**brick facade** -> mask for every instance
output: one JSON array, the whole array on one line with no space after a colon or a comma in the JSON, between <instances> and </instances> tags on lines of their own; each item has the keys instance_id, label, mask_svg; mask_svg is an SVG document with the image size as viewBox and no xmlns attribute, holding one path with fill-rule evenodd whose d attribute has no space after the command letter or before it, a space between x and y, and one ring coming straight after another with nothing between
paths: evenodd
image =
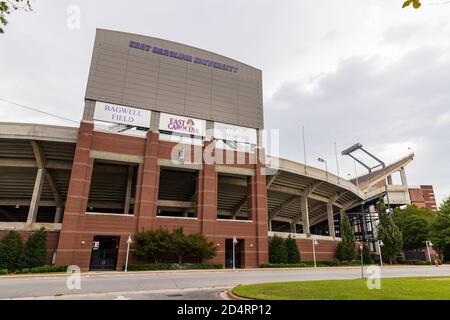
<instances>
[{"instance_id":1,"label":"brick facade","mask_svg":"<svg viewBox=\"0 0 450 320\"><path fill-rule=\"evenodd\" d=\"M160 167L157 159L170 159L174 143L159 140L159 133L149 131L146 138L142 138L95 131L91 122L82 122L80 127L69 187L64 217L57 250L56 261L58 265L77 264L84 270L89 269L92 242L95 235L120 236L120 243L118 252L117 269L122 269L125 262L127 237L138 231L164 227L169 229L182 226L186 233L201 233L216 244L218 249L217 254L210 262L225 263L225 240L235 237L244 240L243 267L255 267L268 261L268 237L266 195L266 177L260 173L261 164L237 164L233 166L255 169L255 175L249 179L248 205L250 220L217 220L217 176L215 164L203 164L196 182L196 218L164 217L156 216ZM133 215L121 215L86 213L90 184L94 160L89 156L92 150L130 155L142 156L144 160L138 167L135 201ZM206 141L204 148L213 142Z\"/></svg>"},{"instance_id":2,"label":"brick facade","mask_svg":"<svg viewBox=\"0 0 450 320\"><path fill-rule=\"evenodd\" d=\"M418 207L423 208L427 208L436 212L437 208L434 192L433 187L432 185L421 185L420 187L414 188L409 188L409 193L411 201L411 204L415 205Z\"/></svg>"}]
</instances>

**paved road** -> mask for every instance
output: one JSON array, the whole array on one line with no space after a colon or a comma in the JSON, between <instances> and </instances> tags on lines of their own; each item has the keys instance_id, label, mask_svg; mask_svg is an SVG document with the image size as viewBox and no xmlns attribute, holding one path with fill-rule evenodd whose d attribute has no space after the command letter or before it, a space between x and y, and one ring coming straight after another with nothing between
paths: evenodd
<instances>
[{"instance_id":1,"label":"paved road","mask_svg":"<svg viewBox=\"0 0 450 320\"><path fill-rule=\"evenodd\" d=\"M81 276L81 288L77 290L69 290L66 285L67 276L63 275L45 276L0 277L0 299L40 297L46 299L54 298L61 299L161 299L218 299L221 289L232 287L239 284L247 284L267 282L297 281L308 280L347 279L358 278L362 275L359 267L351 268L307 268L291 270L258 269L233 271L229 270L161 272L130 273L126 274L117 272L107 273L86 273ZM450 266L441 266L437 268L433 266L410 266L406 267L382 267L382 277L429 276L450 276Z\"/></svg>"}]
</instances>

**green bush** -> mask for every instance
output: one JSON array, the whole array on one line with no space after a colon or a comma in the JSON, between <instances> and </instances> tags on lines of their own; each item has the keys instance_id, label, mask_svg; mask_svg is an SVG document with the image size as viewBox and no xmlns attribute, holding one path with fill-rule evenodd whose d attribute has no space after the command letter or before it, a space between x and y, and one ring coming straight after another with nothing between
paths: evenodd
<instances>
[{"instance_id":1,"label":"green bush","mask_svg":"<svg viewBox=\"0 0 450 320\"><path fill-rule=\"evenodd\" d=\"M45 265L43 266L35 267L30 269L30 272L33 273L48 273L57 271L55 266Z\"/></svg>"},{"instance_id":2,"label":"green bush","mask_svg":"<svg viewBox=\"0 0 450 320\"><path fill-rule=\"evenodd\" d=\"M206 269L223 269L223 264L213 264L191 263L182 264L170 263L152 263L150 264L133 264L128 266L128 271L143 271L166 270L185 270Z\"/></svg>"},{"instance_id":3,"label":"green bush","mask_svg":"<svg viewBox=\"0 0 450 320\"><path fill-rule=\"evenodd\" d=\"M30 268L23 268L19 271L16 270L16 273L25 274L30 273Z\"/></svg>"},{"instance_id":4,"label":"green bush","mask_svg":"<svg viewBox=\"0 0 450 320\"><path fill-rule=\"evenodd\" d=\"M286 247L285 242L282 238L275 235L270 242L269 253L269 262L274 264L287 263L288 263L288 256Z\"/></svg>"},{"instance_id":5,"label":"green bush","mask_svg":"<svg viewBox=\"0 0 450 320\"><path fill-rule=\"evenodd\" d=\"M15 231L9 231L0 241L0 269L7 269L13 272L20 267L23 253L23 247L22 240L19 234Z\"/></svg>"},{"instance_id":6,"label":"green bush","mask_svg":"<svg viewBox=\"0 0 450 320\"><path fill-rule=\"evenodd\" d=\"M0 269L0 275L4 275L8 274L8 269Z\"/></svg>"},{"instance_id":7,"label":"green bush","mask_svg":"<svg viewBox=\"0 0 450 320\"><path fill-rule=\"evenodd\" d=\"M287 261L290 265L291 264L299 263L301 259L300 257L300 253L295 239L289 235L289 237L285 240L285 244L287 253Z\"/></svg>"},{"instance_id":8,"label":"green bush","mask_svg":"<svg viewBox=\"0 0 450 320\"><path fill-rule=\"evenodd\" d=\"M29 237L24 246L23 254L22 259L22 266L28 268L32 268L42 266L45 264L46 258L46 233L44 228L40 230L35 232Z\"/></svg>"},{"instance_id":9,"label":"green bush","mask_svg":"<svg viewBox=\"0 0 450 320\"><path fill-rule=\"evenodd\" d=\"M65 265L61 265L59 266L54 266L55 270L55 272L65 272L67 271L67 267L69 266Z\"/></svg>"},{"instance_id":10,"label":"green bush","mask_svg":"<svg viewBox=\"0 0 450 320\"><path fill-rule=\"evenodd\" d=\"M405 264L406 262L405 258L401 255L398 255L396 258L397 263L400 264Z\"/></svg>"},{"instance_id":11,"label":"green bush","mask_svg":"<svg viewBox=\"0 0 450 320\"><path fill-rule=\"evenodd\" d=\"M175 255L178 259L178 263L182 264L184 258L188 257L195 258L200 260L212 258L216 253L217 249L214 243L207 240L207 238L200 234L195 234L185 235L182 227L171 231L161 228L158 229L139 232L134 237L133 251L136 256L142 256L159 264L166 256Z\"/></svg>"},{"instance_id":12,"label":"green bush","mask_svg":"<svg viewBox=\"0 0 450 320\"><path fill-rule=\"evenodd\" d=\"M63 265L64 266L46 265L45 265L29 269L31 273L45 273L60 272L64 272L67 270L67 266Z\"/></svg>"}]
</instances>

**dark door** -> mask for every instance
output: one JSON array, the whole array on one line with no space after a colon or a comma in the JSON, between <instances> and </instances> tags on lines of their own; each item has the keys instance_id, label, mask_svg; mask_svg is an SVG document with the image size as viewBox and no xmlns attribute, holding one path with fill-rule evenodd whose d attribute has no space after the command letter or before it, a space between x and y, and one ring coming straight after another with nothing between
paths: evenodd
<instances>
[{"instance_id":1,"label":"dark door","mask_svg":"<svg viewBox=\"0 0 450 320\"><path fill-rule=\"evenodd\" d=\"M226 239L225 242L225 268L232 268L233 266L233 239ZM235 268L241 268L243 263L242 264L243 260L242 257L244 253L242 249L243 247L244 240L242 239L238 239L238 243L235 246Z\"/></svg>"},{"instance_id":2,"label":"dark door","mask_svg":"<svg viewBox=\"0 0 450 320\"><path fill-rule=\"evenodd\" d=\"M90 270L116 270L117 259L119 243L119 237L115 236L94 236L92 246L92 250L90 264Z\"/></svg>"}]
</instances>

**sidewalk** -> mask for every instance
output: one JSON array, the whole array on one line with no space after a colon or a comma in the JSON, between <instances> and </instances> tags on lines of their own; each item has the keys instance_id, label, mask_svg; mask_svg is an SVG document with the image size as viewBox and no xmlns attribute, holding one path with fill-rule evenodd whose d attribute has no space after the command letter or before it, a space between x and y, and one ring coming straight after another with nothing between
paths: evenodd
<instances>
[{"instance_id":1,"label":"sidewalk","mask_svg":"<svg viewBox=\"0 0 450 320\"><path fill-rule=\"evenodd\" d=\"M317 268L311 267L289 268L249 268L232 270L234 269L204 269L182 270L160 270L138 271L130 271L126 272L122 271L87 271L81 272L81 277L111 276L115 275L116 276L142 275L148 274L150 275L161 274L172 274L195 273L217 273L221 272L234 273L256 272L279 271L293 271L334 270L347 270L360 269L362 266L340 266L330 267L318 267ZM4 275L0 275L0 281L3 279L38 278L48 278L65 277L69 274L61 272L57 273L18 274ZM416 265L385 265L380 268L429 268L436 268L434 265L428 265L424 266ZM450 265L440 265L438 268L450 268ZM370 266L366 265L363 267L366 268Z\"/></svg>"}]
</instances>

